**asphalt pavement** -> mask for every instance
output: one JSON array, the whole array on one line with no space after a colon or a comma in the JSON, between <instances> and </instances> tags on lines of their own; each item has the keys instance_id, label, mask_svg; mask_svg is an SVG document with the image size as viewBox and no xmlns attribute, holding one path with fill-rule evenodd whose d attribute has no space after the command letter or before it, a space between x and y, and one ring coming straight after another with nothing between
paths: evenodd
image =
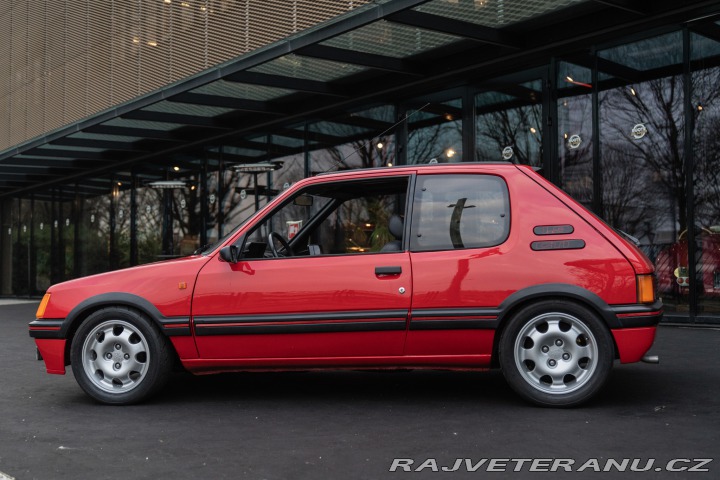
<instances>
[{"instance_id":1,"label":"asphalt pavement","mask_svg":"<svg viewBox=\"0 0 720 480\"><path fill-rule=\"evenodd\" d=\"M174 375L165 390L151 401L137 406L113 407L96 404L78 388L69 368L66 376L46 375L43 363L35 360L34 343L27 333L27 323L33 319L37 303L0 305L0 479L292 479L477 478L554 478L557 470L567 477L617 478L635 473L646 478L720 478L720 329L661 326L652 353L660 356L661 364L616 365L603 392L587 406L566 410L538 408L524 403L507 386L499 372L457 372L423 371L375 372L356 371L277 373L238 373L209 376Z\"/></svg>"}]
</instances>

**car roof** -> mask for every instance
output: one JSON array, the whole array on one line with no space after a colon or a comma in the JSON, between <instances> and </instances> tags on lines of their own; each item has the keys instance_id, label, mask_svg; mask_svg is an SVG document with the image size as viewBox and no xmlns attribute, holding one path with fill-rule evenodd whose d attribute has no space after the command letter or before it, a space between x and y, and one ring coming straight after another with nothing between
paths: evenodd
<instances>
[{"instance_id":1,"label":"car roof","mask_svg":"<svg viewBox=\"0 0 720 480\"><path fill-rule=\"evenodd\" d=\"M497 161L495 162L469 162L447 163L425 164L399 165L394 165L391 167L384 166L367 168L360 168L337 171L328 171L317 174L315 177L334 175L345 176L343 175L353 176L367 172L390 171L404 170L408 169L417 170L429 170L439 168L466 168L472 166L483 166L490 167L505 166L510 167L519 165L508 162Z\"/></svg>"}]
</instances>

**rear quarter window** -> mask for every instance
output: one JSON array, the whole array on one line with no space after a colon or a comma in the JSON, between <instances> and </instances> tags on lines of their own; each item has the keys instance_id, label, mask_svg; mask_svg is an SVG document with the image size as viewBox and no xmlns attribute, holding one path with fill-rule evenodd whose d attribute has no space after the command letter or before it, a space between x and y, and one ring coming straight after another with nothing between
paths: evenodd
<instances>
[{"instance_id":1,"label":"rear quarter window","mask_svg":"<svg viewBox=\"0 0 720 480\"><path fill-rule=\"evenodd\" d=\"M412 217L410 246L412 251L445 250L490 247L503 243L508 237L510 225L509 195L506 183L502 178L491 175L465 175L437 175L419 176L415 192Z\"/></svg>"}]
</instances>

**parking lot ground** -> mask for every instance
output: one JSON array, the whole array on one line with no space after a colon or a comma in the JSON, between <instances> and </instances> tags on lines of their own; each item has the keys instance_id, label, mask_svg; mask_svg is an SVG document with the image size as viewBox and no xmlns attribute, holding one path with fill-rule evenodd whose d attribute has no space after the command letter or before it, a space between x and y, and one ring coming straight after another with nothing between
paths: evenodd
<instances>
[{"instance_id":1,"label":"parking lot ground","mask_svg":"<svg viewBox=\"0 0 720 480\"><path fill-rule=\"evenodd\" d=\"M522 402L506 385L500 372L457 372L423 371L375 372L353 371L278 373L238 373L209 376L174 375L166 389L150 402L131 407L110 407L95 403L78 388L69 369L67 376L47 375L42 362L36 361L34 345L26 330L37 303L0 305L0 478L33 479L295 479L462 478L550 478L553 461L560 472L570 465L570 476L613 478L622 474L611 463L609 472L597 473L610 459L625 465L625 471L648 469L643 478L720 478L720 329L661 327L652 353L660 355L661 364L616 365L603 392L585 407L563 410L538 408ZM699 465L694 459L713 459L698 473L690 471ZM498 472L487 470L489 459L494 459ZM458 470L450 471L459 458Z\"/></svg>"}]
</instances>

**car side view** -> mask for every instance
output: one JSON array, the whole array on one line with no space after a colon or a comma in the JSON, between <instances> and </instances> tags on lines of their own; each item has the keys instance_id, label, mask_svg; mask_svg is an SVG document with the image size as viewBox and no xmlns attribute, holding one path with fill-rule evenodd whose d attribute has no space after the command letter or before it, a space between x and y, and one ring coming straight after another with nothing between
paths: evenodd
<instances>
[{"instance_id":1,"label":"car side view","mask_svg":"<svg viewBox=\"0 0 720 480\"><path fill-rule=\"evenodd\" d=\"M68 281L49 288L29 329L49 373L64 374L69 364L80 387L95 400L113 405L141 402L162 388L172 368L179 365L194 375L227 371L328 369L501 369L510 387L526 400L542 406L573 407L591 399L604 385L616 360L625 364L647 359L663 309L657 297L653 263L635 246L531 168L514 164L460 163L358 170L320 175L297 182L215 244L192 256Z\"/></svg>"}]
</instances>

